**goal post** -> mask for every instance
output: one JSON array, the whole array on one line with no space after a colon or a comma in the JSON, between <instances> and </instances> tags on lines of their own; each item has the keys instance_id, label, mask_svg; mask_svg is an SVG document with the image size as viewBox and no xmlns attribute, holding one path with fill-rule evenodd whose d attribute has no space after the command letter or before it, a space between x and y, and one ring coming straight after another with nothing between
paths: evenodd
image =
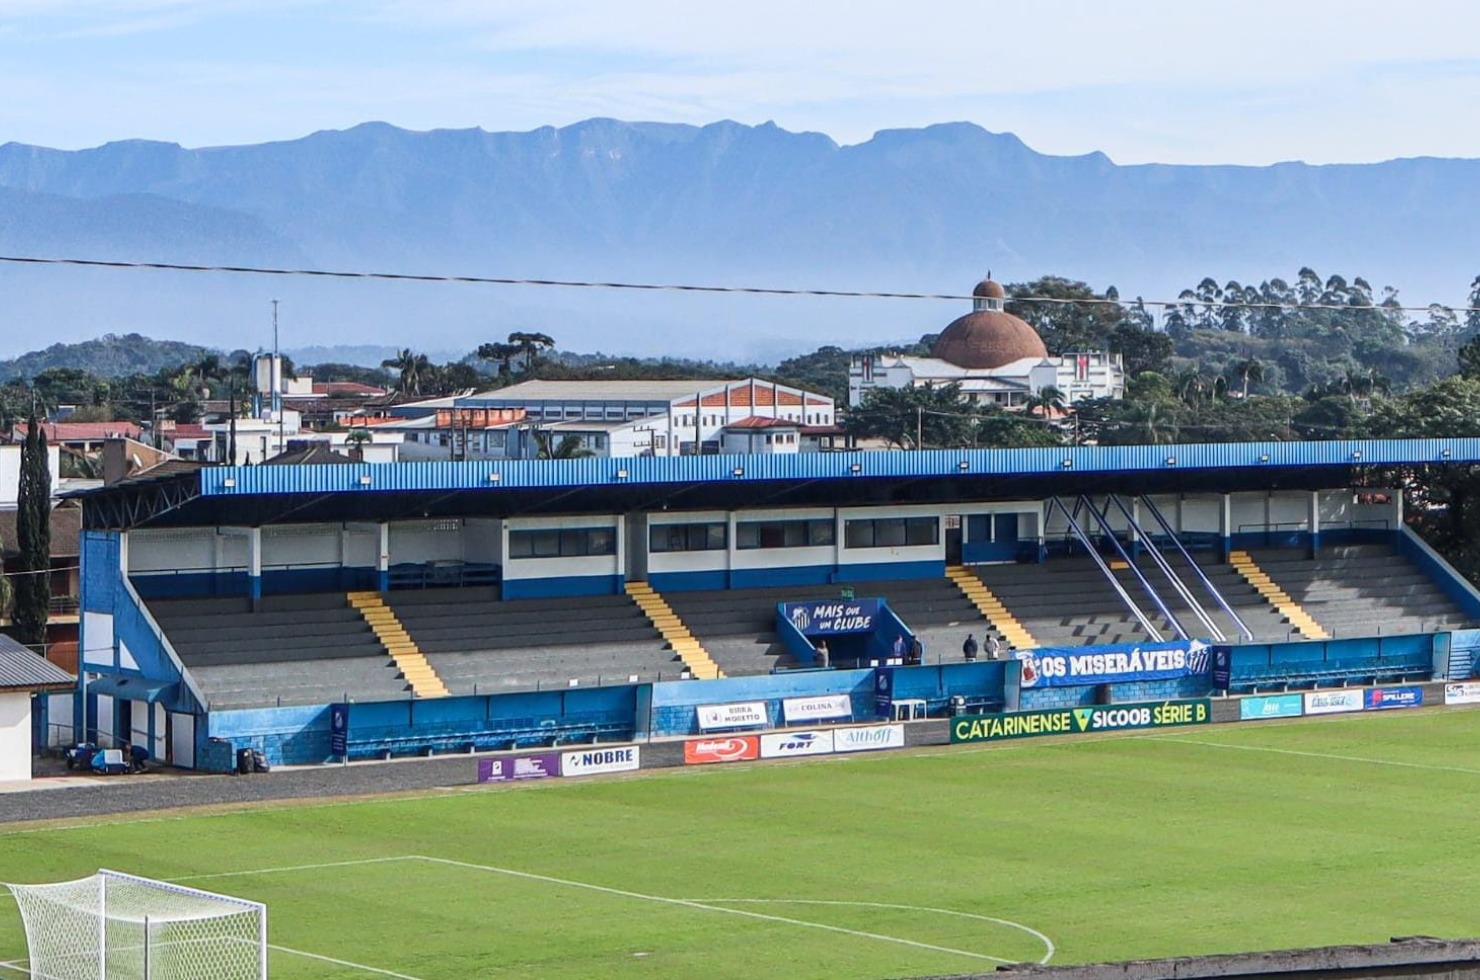
<instances>
[{"instance_id":1,"label":"goal post","mask_svg":"<svg viewBox=\"0 0 1480 980\"><path fill-rule=\"evenodd\" d=\"M29 951L30 975L36 980L265 980L267 976L267 909L262 903L102 869L97 874L74 881L34 885L8 885L19 906Z\"/></svg>"}]
</instances>

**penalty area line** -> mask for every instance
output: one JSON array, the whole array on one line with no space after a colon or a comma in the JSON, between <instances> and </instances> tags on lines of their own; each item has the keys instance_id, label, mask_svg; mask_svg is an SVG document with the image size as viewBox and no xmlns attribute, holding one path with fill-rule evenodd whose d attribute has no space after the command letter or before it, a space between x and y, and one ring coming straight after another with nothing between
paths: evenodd
<instances>
[{"instance_id":1,"label":"penalty area line","mask_svg":"<svg viewBox=\"0 0 1480 980\"><path fill-rule=\"evenodd\" d=\"M741 909L729 908L697 901L654 895L517 870L418 854L419 859L428 862L591 891L631 899L699 910L835 933L870 940L1002 964L1020 962L990 955L893 936Z\"/></svg>"},{"instance_id":2,"label":"penalty area line","mask_svg":"<svg viewBox=\"0 0 1480 980\"><path fill-rule=\"evenodd\" d=\"M1206 747L1294 756L1329 761L1349 762L1362 764L1474 775L1480 775L1480 769L1365 757L1263 746L1247 745L1194 739L1166 735L1138 736L1139 741L1176 743Z\"/></svg>"}]
</instances>

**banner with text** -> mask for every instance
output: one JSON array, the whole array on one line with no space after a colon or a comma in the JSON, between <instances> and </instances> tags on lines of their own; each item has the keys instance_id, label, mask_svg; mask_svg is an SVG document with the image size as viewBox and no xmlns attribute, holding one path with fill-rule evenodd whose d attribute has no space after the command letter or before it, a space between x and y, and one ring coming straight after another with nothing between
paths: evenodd
<instances>
[{"instance_id":1,"label":"banner with text","mask_svg":"<svg viewBox=\"0 0 1480 980\"><path fill-rule=\"evenodd\" d=\"M1071 648L1042 648L1016 653L1022 664L1021 687L1080 686L1124 682L1174 679L1209 673L1211 661L1210 646L1197 640L1097 647L1092 652Z\"/></svg>"},{"instance_id":2,"label":"banner with text","mask_svg":"<svg viewBox=\"0 0 1480 980\"><path fill-rule=\"evenodd\" d=\"M1445 685L1444 696L1446 705L1480 704L1480 682L1457 682Z\"/></svg>"},{"instance_id":3,"label":"banner with text","mask_svg":"<svg viewBox=\"0 0 1480 980\"><path fill-rule=\"evenodd\" d=\"M746 702L742 703L703 705L697 707L698 723L700 729L706 731L715 729L764 726L769 724L765 702Z\"/></svg>"},{"instance_id":4,"label":"banner with text","mask_svg":"<svg viewBox=\"0 0 1480 980\"><path fill-rule=\"evenodd\" d=\"M1312 691L1304 693L1304 712L1308 715L1340 713L1360 711L1364 708L1363 692L1359 689L1341 689L1337 690Z\"/></svg>"},{"instance_id":5,"label":"banner with text","mask_svg":"<svg viewBox=\"0 0 1480 980\"><path fill-rule=\"evenodd\" d=\"M729 737L713 737L688 740L684 745L684 760L686 765L722 763L758 759L760 755L759 740L757 736L731 736Z\"/></svg>"},{"instance_id":6,"label":"banner with text","mask_svg":"<svg viewBox=\"0 0 1480 980\"><path fill-rule=\"evenodd\" d=\"M1240 720L1254 720L1275 718L1298 717L1303 714L1303 700L1301 694L1284 694L1268 696L1249 696L1239 700Z\"/></svg>"},{"instance_id":7,"label":"banner with text","mask_svg":"<svg viewBox=\"0 0 1480 980\"><path fill-rule=\"evenodd\" d=\"M760 736L760 751L762 759L831 754L834 750L834 739L832 730L778 733Z\"/></svg>"},{"instance_id":8,"label":"banner with text","mask_svg":"<svg viewBox=\"0 0 1480 980\"><path fill-rule=\"evenodd\" d=\"M554 777L560 776L560 757L558 753L539 753L527 755L480 759L478 765L478 783L513 781Z\"/></svg>"},{"instance_id":9,"label":"banner with text","mask_svg":"<svg viewBox=\"0 0 1480 980\"><path fill-rule=\"evenodd\" d=\"M834 751L841 753L901 748L905 746L904 726L896 724L834 729Z\"/></svg>"},{"instance_id":10,"label":"banner with text","mask_svg":"<svg viewBox=\"0 0 1480 980\"><path fill-rule=\"evenodd\" d=\"M1364 704L1365 710L1381 710L1418 707L1423 705L1423 692L1421 687L1413 685L1374 688L1366 691Z\"/></svg>"},{"instance_id":11,"label":"banner with text","mask_svg":"<svg viewBox=\"0 0 1480 980\"><path fill-rule=\"evenodd\" d=\"M812 721L852 717L852 704L850 696L845 694L812 697L788 698L783 700L783 717L785 722Z\"/></svg>"},{"instance_id":12,"label":"banner with text","mask_svg":"<svg viewBox=\"0 0 1480 980\"><path fill-rule=\"evenodd\" d=\"M632 745L609 748L594 748L587 750L565 752L560 756L560 775L567 777L636 771L640 766L640 746Z\"/></svg>"},{"instance_id":13,"label":"banner with text","mask_svg":"<svg viewBox=\"0 0 1480 980\"><path fill-rule=\"evenodd\" d=\"M783 603L783 615L805 636L821 636L874 631L879 609L879 599L854 599L850 600L827 600Z\"/></svg>"},{"instance_id":14,"label":"banner with text","mask_svg":"<svg viewBox=\"0 0 1480 980\"><path fill-rule=\"evenodd\" d=\"M1123 730L1206 724L1211 721L1211 701L1207 699L1133 703L1107 706L1066 708L959 717L952 722L951 741L955 743L991 741L1053 735L1066 735Z\"/></svg>"}]
</instances>

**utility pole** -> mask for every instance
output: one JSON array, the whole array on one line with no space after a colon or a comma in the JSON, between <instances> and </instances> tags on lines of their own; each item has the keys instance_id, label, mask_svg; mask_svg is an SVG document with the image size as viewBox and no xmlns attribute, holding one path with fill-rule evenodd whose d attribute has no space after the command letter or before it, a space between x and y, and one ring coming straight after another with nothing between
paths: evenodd
<instances>
[{"instance_id":1,"label":"utility pole","mask_svg":"<svg viewBox=\"0 0 1480 980\"><path fill-rule=\"evenodd\" d=\"M918 405L917 406L916 448L917 452L922 449L923 407Z\"/></svg>"},{"instance_id":2,"label":"utility pole","mask_svg":"<svg viewBox=\"0 0 1480 980\"><path fill-rule=\"evenodd\" d=\"M273 298L273 360L270 375L272 386L271 399L270 403L278 415L279 425L279 444L276 452L281 453L285 450L285 429L281 393L282 365L279 346L279 327L278 314L279 300Z\"/></svg>"}]
</instances>

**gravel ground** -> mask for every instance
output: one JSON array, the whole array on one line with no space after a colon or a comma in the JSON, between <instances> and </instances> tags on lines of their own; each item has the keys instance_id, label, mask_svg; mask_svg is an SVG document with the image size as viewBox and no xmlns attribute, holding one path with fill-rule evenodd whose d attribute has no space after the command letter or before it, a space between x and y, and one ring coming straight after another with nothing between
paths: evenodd
<instances>
[{"instance_id":1,"label":"gravel ground","mask_svg":"<svg viewBox=\"0 0 1480 980\"><path fill-rule=\"evenodd\" d=\"M0 824L205 806L228 806L239 803L396 793L476 783L476 760L470 756L452 757L277 770L269 773L237 776L175 772L107 777L106 781L52 785L47 788L0 793Z\"/></svg>"}]
</instances>

